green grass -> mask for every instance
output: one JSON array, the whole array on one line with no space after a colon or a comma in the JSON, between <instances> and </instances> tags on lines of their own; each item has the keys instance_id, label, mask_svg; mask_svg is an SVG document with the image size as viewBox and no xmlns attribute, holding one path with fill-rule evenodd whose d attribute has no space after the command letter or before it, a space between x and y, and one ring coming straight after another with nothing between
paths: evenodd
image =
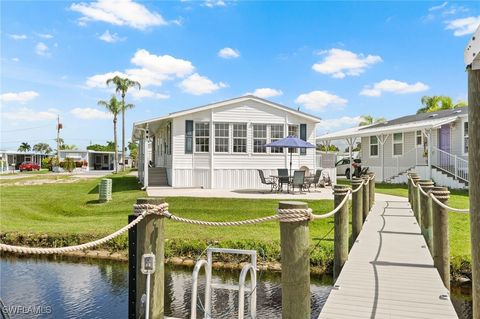
<instances>
[{"instance_id":1,"label":"green grass","mask_svg":"<svg viewBox=\"0 0 480 319\"><path fill-rule=\"evenodd\" d=\"M469 215L455 212L449 212L449 225L451 253L453 263L459 265L464 261L471 262L470 222ZM404 197L408 197L408 190L405 184L376 183L376 192L386 194ZM469 208L469 200L468 191L464 190L452 189L448 205L457 208ZM343 184L350 185L350 182L345 180L339 180L338 183Z\"/></svg>"}]
</instances>

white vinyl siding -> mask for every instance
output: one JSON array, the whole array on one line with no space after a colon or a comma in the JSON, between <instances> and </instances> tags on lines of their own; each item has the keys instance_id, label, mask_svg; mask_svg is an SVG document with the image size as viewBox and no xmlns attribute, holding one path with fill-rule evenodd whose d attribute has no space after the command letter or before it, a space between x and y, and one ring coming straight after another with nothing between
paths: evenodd
<instances>
[{"instance_id":1,"label":"white vinyl siding","mask_svg":"<svg viewBox=\"0 0 480 319\"><path fill-rule=\"evenodd\" d=\"M229 151L229 124L227 123L215 123L215 152L222 153L228 153Z\"/></svg>"},{"instance_id":2,"label":"white vinyl siding","mask_svg":"<svg viewBox=\"0 0 480 319\"><path fill-rule=\"evenodd\" d=\"M403 133L394 133L393 136L393 145L392 152L393 156L402 156L403 154L403 143L404 145L403 137Z\"/></svg>"},{"instance_id":3,"label":"white vinyl siding","mask_svg":"<svg viewBox=\"0 0 480 319\"><path fill-rule=\"evenodd\" d=\"M373 157L378 157L379 153L379 142L377 136L370 136L369 140L370 144L370 156Z\"/></svg>"},{"instance_id":4,"label":"white vinyl siding","mask_svg":"<svg viewBox=\"0 0 480 319\"><path fill-rule=\"evenodd\" d=\"M209 129L209 123L207 122L196 122L195 125L195 152L202 153L208 153L209 151L209 143L210 137L209 139L210 134Z\"/></svg>"}]
</instances>

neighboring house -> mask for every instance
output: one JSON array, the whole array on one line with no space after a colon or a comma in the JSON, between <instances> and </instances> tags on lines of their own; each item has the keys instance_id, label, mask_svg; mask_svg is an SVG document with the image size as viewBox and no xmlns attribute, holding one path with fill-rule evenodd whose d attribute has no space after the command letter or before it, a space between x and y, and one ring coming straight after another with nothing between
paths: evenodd
<instances>
[{"instance_id":1,"label":"neighboring house","mask_svg":"<svg viewBox=\"0 0 480 319\"><path fill-rule=\"evenodd\" d=\"M45 158L52 156L44 153L29 151L25 152L0 150L0 171L12 170L13 168L17 169L20 164L24 162L33 162L41 166L42 160Z\"/></svg>"},{"instance_id":2,"label":"neighboring house","mask_svg":"<svg viewBox=\"0 0 480 319\"><path fill-rule=\"evenodd\" d=\"M93 170L114 170L114 160L115 156L114 152L103 151L83 150L60 150L59 153L60 161L64 161L66 158L70 158L77 162L84 162L77 165L78 168L82 168L88 171ZM121 164L121 152L118 152L118 160Z\"/></svg>"},{"instance_id":3,"label":"neighboring house","mask_svg":"<svg viewBox=\"0 0 480 319\"><path fill-rule=\"evenodd\" d=\"M316 142L321 142L337 140L346 140L351 146L360 140L361 148L360 156L363 167L368 166L371 171L375 172L378 180L394 183L401 183L406 182L406 172L413 170L420 174L422 178L431 178L439 185L455 188L465 188L468 184L468 107L411 115L367 126L357 127L334 133L323 135L318 138Z\"/></svg>"},{"instance_id":4,"label":"neighboring house","mask_svg":"<svg viewBox=\"0 0 480 319\"><path fill-rule=\"evenodd\" d=\"M133 141L139 141L138 164L140 181L146 186L156 186L222 188L232 189L261 187L258 169L264 170L266 176L277 174L277 169L289 167L290 157L286 149L270 149L263 145L293 134L313 144L316 138L315 126L321 119L276 103L253 96L244 96L173 113L160 117L133 124ZM306 168L313 173L316 168L316 157L314 149L295 150L293 158L293 169Z\"/></svg>"}]
</instances>

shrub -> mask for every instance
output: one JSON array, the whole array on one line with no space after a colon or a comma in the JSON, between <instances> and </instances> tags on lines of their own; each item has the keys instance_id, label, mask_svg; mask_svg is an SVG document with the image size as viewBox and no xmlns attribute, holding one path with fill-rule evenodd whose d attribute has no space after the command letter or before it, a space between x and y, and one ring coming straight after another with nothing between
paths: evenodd
<instances>
[{"instance_id":1,"label":"shrub","mask_svg":"<svg viewBox=\"0 0 480 319\"><path fill-rule=\"evenodd\" d=\"M60 163L60 167L61 167L69 172L72 172L75 168L75 161L71 158L66 158L65 161L64 161Z\"/></svg>"}]
</instances>

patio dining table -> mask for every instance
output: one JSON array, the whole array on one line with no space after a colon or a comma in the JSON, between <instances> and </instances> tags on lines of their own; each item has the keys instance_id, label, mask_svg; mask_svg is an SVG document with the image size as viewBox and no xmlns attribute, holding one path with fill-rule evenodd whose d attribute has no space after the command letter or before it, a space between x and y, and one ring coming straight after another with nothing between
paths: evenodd
<instances>
[{"instance_id":1,"label":"patio dining table","mask_svg":"<svg viewBox=\"0 0 480 319\"><path fill-rule=\"evenodd\" d=\"M289 178L289 180L287 192L289 192L290 184L291 184L293 180L293 176L285 176L273 175L269 175L269 177L275 180L277 186L276 190L279 192L281 191L280 186L279 180L282 176L282 178L287 177ZM313 182L314 177L313 175L309 175L304 177L304 182Z\"/></svg>"}]
</instances>

